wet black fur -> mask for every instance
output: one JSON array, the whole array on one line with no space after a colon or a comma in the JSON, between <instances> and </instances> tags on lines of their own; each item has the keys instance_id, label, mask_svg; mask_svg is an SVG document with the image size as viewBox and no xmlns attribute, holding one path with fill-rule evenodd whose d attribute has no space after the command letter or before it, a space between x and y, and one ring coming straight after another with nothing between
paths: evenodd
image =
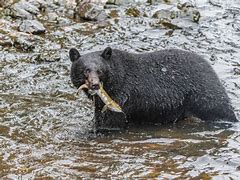
<instances>
[{"instance_id":1,"label":"wet black fur","mask_svg":"<svg viewBox=\"0 0 240 180\"><path fill-rule=\"evenodd\" d=\"M77 88L85 82L84 70L89 69L93 70L99 73L100 80L103 82L104 88L112 98L122 107L125 114L108 111L103 113L100 112L104 104L97 96L96 99L96 108L95 115L97 128L123 128L127 121L131 123L166 123L175 122L189 116L194 116L203 120L210 121L220 120L237 121L225 90L211 66L201 57L194 53L175 49L167 50L163 50L155 52L142 54L134 54L114 49L108 48L103 51L98 51L81 56L75 55L79 52L75 49L70 49L70 55L72 63L71 76L72 82Z\"/></svg>"}]
</instances>

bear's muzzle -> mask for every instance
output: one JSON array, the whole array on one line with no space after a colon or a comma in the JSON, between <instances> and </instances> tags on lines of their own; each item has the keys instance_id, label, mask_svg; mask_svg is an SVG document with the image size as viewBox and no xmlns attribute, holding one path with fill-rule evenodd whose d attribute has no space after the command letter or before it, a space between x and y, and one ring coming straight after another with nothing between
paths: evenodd
<instances>
[{"instance_id":1,"label":"bear's muzzle","mask_svg":"<svg viewBox=\"0 0 240 180\"><path fill-rule=\"evenodd\" d=\"M97 73L93 71L90 72L89 71L86 75L87 77L87 81L86 79L89 89L92 90L99 90L100 86L100 81L99 77Z\"/></svg>"}]
</instances>

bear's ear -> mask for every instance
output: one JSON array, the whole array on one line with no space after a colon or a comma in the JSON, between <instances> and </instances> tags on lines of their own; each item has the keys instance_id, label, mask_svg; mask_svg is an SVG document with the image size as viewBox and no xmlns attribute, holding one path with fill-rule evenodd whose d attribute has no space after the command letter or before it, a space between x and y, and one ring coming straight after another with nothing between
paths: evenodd
<instances>
[{"instance_id":1,"label":"bear's ear","mask_svg":"<svg viewBox=\"0 0 240 180\"><path fill-rule=\"evenodd\" d=\"M112 49L109 47L105 48L105 49L102 54L103 55L101 55L104 59L109 60L112 54Z\"/></svg>"},{"instance_id":2,"label":"bear's ear","mask_svg":"<svg viewBox=\"0 0 240 180\"><path fill-rule=\"evenodd\" d=\"M80 54L77 49L73 48L71 48L69 52L69 54L71 62L73 62L77 60L80 56Z\"/></svg>"}]
</instances>

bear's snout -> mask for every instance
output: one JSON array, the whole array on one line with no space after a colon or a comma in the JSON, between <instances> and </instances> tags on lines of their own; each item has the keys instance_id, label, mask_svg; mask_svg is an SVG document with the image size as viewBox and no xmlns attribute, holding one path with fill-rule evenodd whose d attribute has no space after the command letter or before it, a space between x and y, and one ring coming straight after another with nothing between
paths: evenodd
<instances>
[{"instance_id":1,"label":"bear's snout","mask_svg":"<svg viewBox=\"0 0 240 180\"><path fill-rule=\"evenodd\" d=\"M91 73L90 71L87 75L87 81L89 85L89 88L92 90L98 90L100 87L100 80L97 73L93 71Z\"/></svg>"}]
</instances>

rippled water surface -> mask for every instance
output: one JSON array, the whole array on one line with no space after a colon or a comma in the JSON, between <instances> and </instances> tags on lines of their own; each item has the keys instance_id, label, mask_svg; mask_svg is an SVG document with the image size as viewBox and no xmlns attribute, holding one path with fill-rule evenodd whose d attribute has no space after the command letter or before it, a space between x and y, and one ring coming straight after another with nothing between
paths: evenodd
<instances>
[{"instance_id":1,"label":"rippled water surface","mask_svg":"<svg viewBox=\"0 0 240 180\"><path fill-rule=\"evenodd\" d=\"M69 78L70 62L67 51L72 47L77 47L82 54L109 46L139 53L174 47L196 52L206 58L217 72L231 99L238 119L240 112L240 3L236 1L212 0L210 4L207 0L196 0L195 4L202 16L198 24L188 19L180 19L174 22L183 28L172 31L159 26L151 16L157 9L166 8L176 8L176 3L166 4L158 3L150 6L132 4L147 14L139 17L130 17L125 15L123 11L130 5L112 6L105 11L116 15L105 22L83 22L71 18L73 14L71 7L65 8L59 4L47 6L47 11L37 18L48 29L44 35L32 35L17 32L18 20L4 17L0 19L0 44L0 151L0 177L6 179L22 179L47 178L51 179L102 178L142 178L175 179L240 179L240 123L230 124L225 123L207 124L189 119L174 125L149 127L132 127L125 132L111 133L105 136L97 136L86 133L93 128L93 104L83 94L79 97L75 95L76 91L72 85ZM57 9L58 22L53 21L49 18L48 13L56 13Z\"/></svg>"}]
</instances>

